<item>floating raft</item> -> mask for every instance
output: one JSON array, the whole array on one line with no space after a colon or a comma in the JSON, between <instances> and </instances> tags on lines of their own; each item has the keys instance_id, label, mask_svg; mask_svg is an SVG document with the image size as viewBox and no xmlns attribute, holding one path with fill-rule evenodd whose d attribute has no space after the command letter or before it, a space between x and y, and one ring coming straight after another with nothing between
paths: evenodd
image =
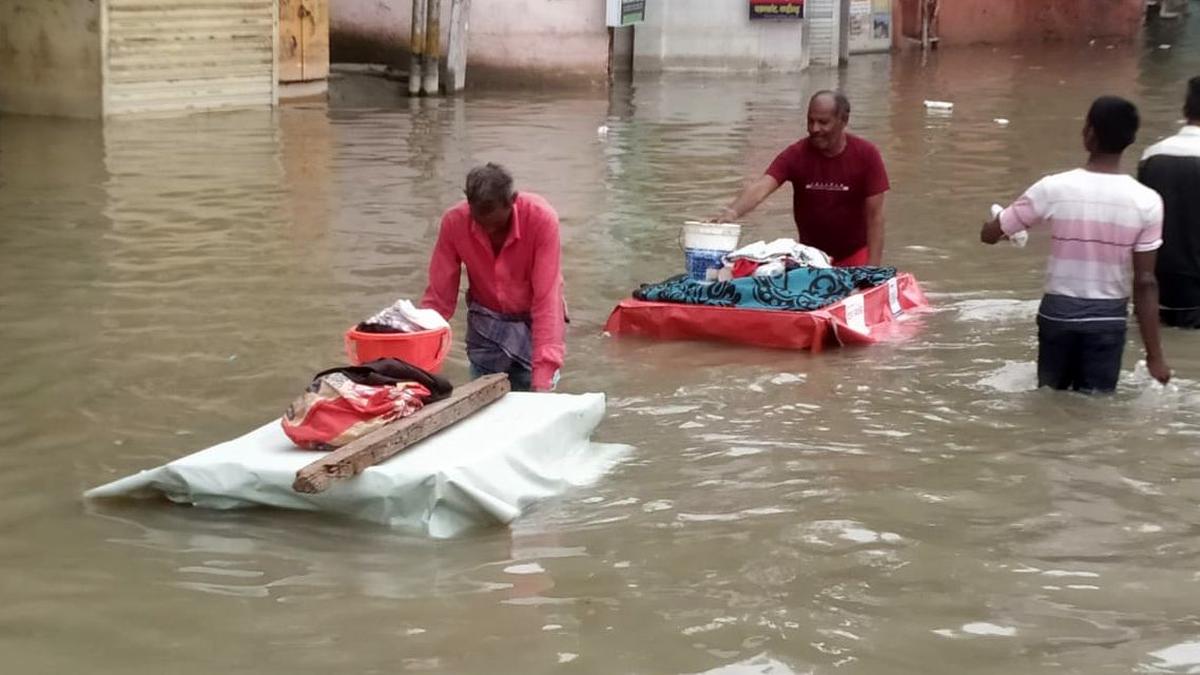
<instances>
[{"instance_id":1,"label":"floating raft","mask_svg":"<svg viewBox=\"0 0 1200 675\"><path fill-rule=\"evenodd\" d=\"M433 537L452 537L472 529L509 524L537 501L595 481L630 449L626 446L592 443L589 438L605 414L605 395L510 393L375 465L363 465L339 450L327 456L296 448L283 432L278 419L243 436L160 466L87 491L84 498L165 498L176 503L217 510L259 506L337 513L376 523L418 531ZM375 444L387 454L397 449ZM461 388L465 395L473 386L469 384Z\"/></svg>"},{"instance_id":2,"label":"floating raft","mask_svg":"<svg viewBox=\"0 0 1200 675\"><path fill-rule=\"evenodd\" d=\"M611 313L604 330L614 336L637 336L660 340L703 340L729 342L769 348L820 351L829 346L877 343L891 334L890 327L905 313L927 307L928 303L918 283L910 273L901 273L884 284L858 292L836 303L815 311L779 311L644 301L628 299L620 303Z\"/></svg>"}]
</instances>

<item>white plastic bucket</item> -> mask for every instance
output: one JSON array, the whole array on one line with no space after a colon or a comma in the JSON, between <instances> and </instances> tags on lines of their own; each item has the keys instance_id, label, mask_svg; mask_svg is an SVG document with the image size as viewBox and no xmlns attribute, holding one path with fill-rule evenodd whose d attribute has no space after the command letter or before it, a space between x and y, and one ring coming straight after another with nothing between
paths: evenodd
<instances>
[{"instance_id":1,"label":"white plastic bucket","mask_svg":"<svg viewBox=\"0 0 1200 675\"><path fill-rule=\"evenodd\" d=\"M708 269L721 268L723 256L737 249L741 232L740 224L724 223L706 223L690 221L685 223L681 235L687 273L694 280L707 281Z\"/></svg>"}]
</instances>

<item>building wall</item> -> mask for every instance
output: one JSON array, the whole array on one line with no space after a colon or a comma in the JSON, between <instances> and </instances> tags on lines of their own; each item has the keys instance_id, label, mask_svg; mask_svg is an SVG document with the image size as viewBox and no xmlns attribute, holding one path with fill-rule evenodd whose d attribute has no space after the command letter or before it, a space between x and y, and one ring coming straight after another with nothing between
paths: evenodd
<instances>
[{"instance_id":1,"label":"building wall","mask_svg":"<svg viewBox=\"0 0 1200 675\"><path fill-rule=\"evenodd\" d=\"M100 3L95 0L4 0L0 5L0 112L75 117L97 117L101 115L101 68Z\"/></svg>"},{"instance_id":2,"label":"building wall","mask_svg":"<svg viewBox=\"0 0 1200 675\"><path fill-rule=\"evenodd\" d=\"M936 34L941 45L995 44L1046 41L1068 41L1101 38L1133 39L1138 34L1145 9L1145 0L941 0ZM902 24L896 32L898 42L912 45L901 36L920 37L919 0L897 0L896 21Z\"/></svg>"},{"instance_id":3,"label":"building wall","mask_svg":"<svg viewBox=\"0 0 1200 675\"><path fill-rule=\"evenodd\" d=\"M494 78L601 83L607 79L608 43L604 0L472 0L469 17L468 86L486 84ZM333 60L343 62L373 62L406 65L411 27L412 0L334 0L331 9L331 43ZM442 47L444 52L449 29L450 0L441 0Z\"/></svg>"},{"instance_id":4,"label":"building wall","mask_svg":"<svg viewBox=\"0 0 1200 675\"><path fill-rule=\"evenodd\" d=\"M647 3L647 22L636 27L634 67L638 72L672 70L749 71L758 70L800 71L808 65L808 58L803 42L803 22L792 20L749 20L749 3L744 1L700 2L693 0L652 0Z\"/></svg>"}]
</instances>

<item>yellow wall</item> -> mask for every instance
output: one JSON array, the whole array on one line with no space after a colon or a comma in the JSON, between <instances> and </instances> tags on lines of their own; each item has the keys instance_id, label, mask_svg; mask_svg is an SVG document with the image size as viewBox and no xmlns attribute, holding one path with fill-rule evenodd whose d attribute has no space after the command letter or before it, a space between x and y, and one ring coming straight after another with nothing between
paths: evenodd
<instances>
[{"instance_id":1,"label":"yellow wall","mask_svg":"<svg viewBox=\"0 0 1200 675\"><path fill-rule=\"evenodd\" d=\"M101 73L100 0L4 0L0 5L0 112L77 117L99 117L101 113Z\"/></svg>"}]
</instances>

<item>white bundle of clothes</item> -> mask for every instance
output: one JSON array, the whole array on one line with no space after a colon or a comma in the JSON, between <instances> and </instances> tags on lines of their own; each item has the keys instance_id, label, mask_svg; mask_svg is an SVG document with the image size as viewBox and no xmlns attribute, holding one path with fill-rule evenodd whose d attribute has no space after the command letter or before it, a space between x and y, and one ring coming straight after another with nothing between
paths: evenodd
<instances>
[{"instance_id":1,"label":"white bundle of clothes","mask_svg":"<svg viewBox=\"0 0 1200 675\"><path fill-rule=\"evenodd\" d=\"M443 329L448 327L448 322L435 310L416 307L412 302L406 299L402 299L363 322L364 325L388 327L400 332L414 332Z\"/></svg>"},{"instance_id":2,"label":"white bundle of clothes","mask_svg":"<svg viewBox=\"0 0 1200 675\"><path fill-rule=\"evenodd\" d=\"M747 276L762 276L783 275L788 269L799 267L830 268L833 263L829 255L817 248L801 244L790 238L781 238L768 243L764 241L758 241L740 248L724 256L723 261L724 265L717 273L717 280L726 281Z\"/></svg>"}]
</instances>

